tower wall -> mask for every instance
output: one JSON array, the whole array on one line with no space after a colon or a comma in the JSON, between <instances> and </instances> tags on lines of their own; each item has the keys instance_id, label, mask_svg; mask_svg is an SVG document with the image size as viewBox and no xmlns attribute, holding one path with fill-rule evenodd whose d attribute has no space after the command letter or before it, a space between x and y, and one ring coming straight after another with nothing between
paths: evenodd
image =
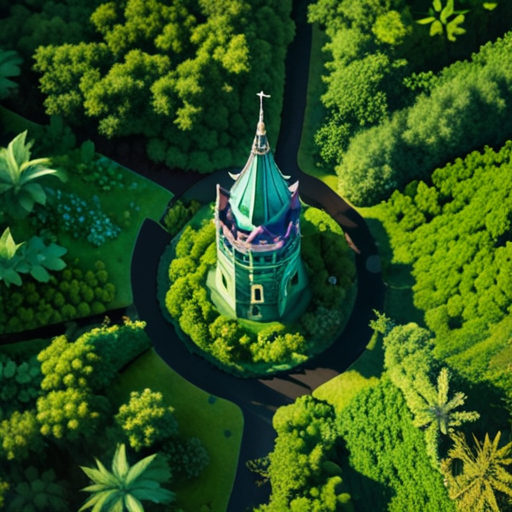
<instances>
[{"instance_id":1,"label":"tower wall","mask_svg":"<svg viewBox=\"0 0 512 512\"><path fill-rule=\"evenodd\" d=\"M279 320L296 301L300 293L307 285L307 277L300 258L300 237L295 237L281 252L265 253L258 253L254 252L242 253L231 247L227 247L221 233L218 237L218 259L215 280L217 292L222 296L224 303L235 317L266 322Z\"/></svg>"}]
</instances>

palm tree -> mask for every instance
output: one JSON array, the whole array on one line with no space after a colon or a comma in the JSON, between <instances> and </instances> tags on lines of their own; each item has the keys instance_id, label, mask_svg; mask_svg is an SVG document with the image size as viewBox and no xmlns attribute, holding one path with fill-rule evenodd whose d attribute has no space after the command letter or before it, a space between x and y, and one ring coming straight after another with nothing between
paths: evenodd
<instances>
[{"instance_id":1,"label":"palm tree","mask_svg":"<svg viewBox=\"0 0 512 512\"><path fill-rule=\"evenodd\" d=\"M427 453L434 467L439 468L439 450L440 434L446 435L464 422L477 420L480 415L476 412L456 411L454 410L464 404L466 397L462 392L457 392L451 400L448 399L449 389L449 373L447 368L443 368L440 372L437 382L437 388L432 384L427 375L420 374L416 378L413 389L408 390L408 402L414 415L413 425L425 430L425 440Z\"/></svg>"},{"instance_id":2,"label":"palm tree","mask_svg":"<svg viewBox=\"0 0 512 512\"><path fill-rule=\"evenodd\" d=\"M32 142L26 143L27 130L14 138L9 144L7 148L0 148L0 196L2 196L2 208L15 217L22 217L31 212L36 202L44 205L46 201L46 193L40 184L34 182L43 176L52 175L64 180L65 176L62 172L49 168L50 160L45 158L30 160Z\"/></svg>"},{"instance_id":3,"label":"palm tree","mask_svg":"<svg viewBox=\"0 0 512 512\"><path fill-rule=\"evenodd\" d=\"M15 87L18 85L7 77L20 76L20 64L22 63L22 59L17 52L12 50L6 51L0 50L0 98L6 98Z\"/></svg>"},{"instance_id":4,"label":"palm tree","mask_svg":"<svg viewBox=\"0 0 512 512\"><path fill-rule=\"evenodd\" d=\"M461 434L451 435L455 445L448 451L448 458L442 461L441 468L445 476L445 484L447 485L450 498L456 501L460 512L482 512L487 511L500 512L496 492L512 497L512 475L504 467L512 464L512 442L498 449L501 433L502 432L498 432L492 443L487 433L483 445L474 437L476 449L474 454L467 444L465 437ZM462 471L454 475L454 460L462 461Z\"/></svg>"},{"instance_id":5,"label":"palm tree","mask_svg":"<svg viewBox=\"0 0 512 512\"><path fill-rule=\"evenodd\" d=\"M459 426L466 421L475 421L481 416L476 412L455 411L455 409L463 405L465 401L466 397L463 392L457 392L451 400L448 400L449 386L449 373L447 368L443 368L440 372L437 383L437 389L426 379L422 386L417 388L418 396L419 400L414 404L413 411L415 415L414 421L414 425L421 428L431 427L446 436L449 432L453 431L453 427Z\"/></svg>"},{"instance_id":6,"label":"palm tree","mask_svg":"<svg viewBox=\"0 0 512 512\"><path fill-rule=\"evenodd\" d=\"M157 503L169 503L174 500L175 494L167 489L161 488L160 484L169 481L171 474L166 462L155 454L141 460L130 468L126 458L125 444L117 445L112 464L112 472L108 471L99 460L95 458L98 469L80 467L94 483L82 490L92 494L78 512L93 507L94 512L144 512L141 500L147 500Z\"/></svg>"}]
</instances>

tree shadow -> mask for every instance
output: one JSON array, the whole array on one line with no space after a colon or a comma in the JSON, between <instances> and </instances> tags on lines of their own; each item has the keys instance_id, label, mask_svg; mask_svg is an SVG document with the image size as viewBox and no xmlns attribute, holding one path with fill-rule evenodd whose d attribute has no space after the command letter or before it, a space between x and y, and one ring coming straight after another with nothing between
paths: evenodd
<instances>
[{"instance_id":1,"label":"tree shadow","mask_svg":"<svg viewBox=\"0 0 512 512\"><path fill-rule=\"evenodd\" d=\"M338 458L337 463L341 468L342 488L343 492L347 492L351 497L351 501L354 510L358 512L381 511L387 510L387 505L393 494L393 490L389 487L366 476L358 472L350 465L348 453L345 450Z\"/></svg>"},{"instance_id":2,"label":"tree shadow","mask_svg":"<svg viewBox=\"0 0 512 512\"><path fill-rule=\"evenodd\" d=\"M390 241L391 237L388 231L380 219L373 217L366 217L365 219L369 229L374 239L380 256L382 276L385 287L385 308L388 316L398 324L406 324L410 322L414 322L423 327L425 326L424 315L424 311L417 308L414 304L414 297L413 286L417 283L412 273L413 269L412 265L395 261L395 253Z\"/></svg>"}]
</instances>

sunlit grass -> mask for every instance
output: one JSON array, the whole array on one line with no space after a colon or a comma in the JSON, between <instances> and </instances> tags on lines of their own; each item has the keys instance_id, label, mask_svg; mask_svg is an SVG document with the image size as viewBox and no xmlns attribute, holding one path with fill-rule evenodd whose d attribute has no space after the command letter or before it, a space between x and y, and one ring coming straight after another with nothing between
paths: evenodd
<instances>
[{"instance_id":1,"label":"sunlit grass","mask_svg":"<svg viewBox=\"0 0 512 512\"><path fill-rule=\"evenodd\" d=\"M170 487L177 493L177 504L187 511L199 512L206 506L211 507L204 509L213 512L225 512L234 483L243 428L243 416L241 410L231 402L208 394L181 377L164 362L154 351L150 349L131 364L120 376L110 394L116 406L127 402L131 391L141 391L146 388L162 393L165 402L175 408L175 416L178 422L181 435L185 437L198 437L206 447L210 458L210 464L198 478L188 481L180 482Z\"/></svg>"}]
</instances>

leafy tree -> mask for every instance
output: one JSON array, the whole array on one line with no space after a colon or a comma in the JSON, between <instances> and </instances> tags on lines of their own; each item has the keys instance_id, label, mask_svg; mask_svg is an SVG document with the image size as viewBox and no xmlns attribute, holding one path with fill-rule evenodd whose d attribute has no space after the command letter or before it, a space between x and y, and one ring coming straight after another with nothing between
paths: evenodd
<instances>
[{"instance_id":1,"label":"leafy tree","mask_svg":"<svg viewBox=\"0 0 512 512\"><path fill-rule=\"evenodd\" d=\"M433 83L429 95L419 95L410 107L397 111L378 126L362 131L354 136L337 169L340 178L339 185L349 199L357 204L373 204L388 197L392 191L415 179L426 179L435 168L448 160L487 144L502 144L512 129L510 112L512 101L508 86L499 85L512 83L511 69L501 67L500 63L509 58L511 34L506 34L504 38L482 46L479 52L474 54L470 62L460 62L444 69ZM482 113L495 120L492 124L480 122Z\"/></svg>"},{"instance_id":2,"label":"leafy tree","mask_svg":"<svg viewBox=\"0 0 512 512\"><path fill-rule=\"evenodd\" d=\"M169 166L208 172L218 167L241 164L246 152L238 134L249 129L251 116L256 116L256 107L245 100L257 75L261 87L277 99L268 107L268 119L277 126L278 114L281 108L285 50L293 35L293 25L290 19L291 1L263 0L228 0L218 7L204 1L172 2L129 0L121 6L113 2L100 4L90 17L95 34L84 34L79 44L39 46L35 55L35 69L42 73L41 88L46 95L45 105L48 113L64 115L75 124L89 118L94 120L100 134L110 137L134 134L143 136L150 157Z\"/></svg>"},{"instance_id":3,"label":"leafy tree","mask_svg":"<svg viewBox=\"0 0 512 512\"><path fill-rule=\"evenodd\" d=\"M274 450L268 455L269 463L266 473L273 489L268 504L257 509L263 512L291 510L299 512L305 510L317 512L324 511L339 511L351 497L341 491L340 468L331 460L335 454L334 449L337 437L334 409L330 404L307 395L299 398L291 405L279 408L274 417L273 424L277 434Z\"/></svg>"},{"instance_id":4,"label":"leafy tree","mask_svg":"<svg viewBox=\"0 0 512 512\"><path fill-rule=\"evenodd\" d=\"M7 512L16 512L28 510L45 512L50 509L56 512L65 512L69 510L69 504L67 500L67 490L64 482L56 479L55 472L51 469L45 471L40 474L37 468L30 466L23 471L23 475L16 475L13 477L14 483L13 487L14 495L13 499L9 501L7 508Z\"/></svg>"},{"instance_id":5,"label":"leafy tree","mask_svg":"<svg viewBox=\"0 0 512 512\"><path fill-rule=\"evenodd\" d=\"M130 512L140 512L143 508L141 501L151 501L155 503L171 503L175 497L174 493L160 486L169 481L171 474L165 462L155 454L146 457L130 467L126 457L125 444L120 444L117 448L112 463L112 472L108 471L99 460L95 458L98 469L80 466L93 483L82 490L92 494L80 509L80 511L92 508L98 512L105 512L123 510Z\"/></svg>"},{"instance_id":6,"label":"leafy tree","mask_svg":"<svg viewBox=\"0 0 512 512\"><path fill-rule=\"evenodd\" d=\"M170 437L178 435L178 424L174 416L174 408L164 405L162 393L154 392L147 388L142 393L136 392L131 392L129 403L121 405L118 413L115 417L116 421L128 438L130 446L136 451L140 451L144 448L149 448L162 441Z\"/></svg>"},{"instance_id":7,"label":"leafy tree","mask_svg":"<svg viewBox=\"0 0 512 512\"><path fill-rule=\"evenodd\" d=\"M20 64L22 63L22 59L16 51L8 51L0 50L0 99L7 98L18 85L9 78L20 75Z\"/></svg>"},{"instance_id":8,"label":"leafy tree","mask_svg":"<svg viewBox=\"0 0 512 512\"><path fill-rule=\"evenodd\" d=\"M16 217L27 216L32 210L36 202L43 205L46 201L46 194L42 186L36 182L40 177L53 175L63 181L64 175L57 170L49 168L50 160L44 157L30 161L32 142L25 143L27 130L17 136L9 143L7 148L0 148L0 194L2 198L3 210Z\"/></svg>"},{"instance_id":9,"label":"leafy tree","mask_svg":"<svg viewBox=\"0 0 512 512\"><path fill-rule=\"evenodd\" d=\"M461 512L482 512L490 510L496 512L503 510L499 504L504 497L512 498L512 476L506 466L512 465L512 442L499 448L501 434L499 431L492 442L487 433L482 443L473 436L475 444L475 453L469 447L463 434L453 434L454 446L449 450L447 459L443 460L442 467L446 480L450 498L456 501L458 507ZM462 470L454 473L455 461L462 461Z\"/></svg>"}]
</instances>

